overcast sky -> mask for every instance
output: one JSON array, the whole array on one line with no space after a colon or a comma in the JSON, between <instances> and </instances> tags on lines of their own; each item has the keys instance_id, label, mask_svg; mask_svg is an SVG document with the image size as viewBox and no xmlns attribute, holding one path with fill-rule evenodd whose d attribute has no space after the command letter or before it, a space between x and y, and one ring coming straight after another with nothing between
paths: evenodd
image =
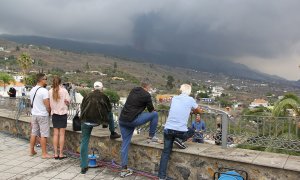
<instances>
[{"instance_id":1,"label":"overcast sky","mask_svg":"<svg viewBox=\"0 0 300 180\"><path fill-rule=\"evenodd\" d=\"M273 74L292 80L300 80L300 71L298 67L300 63L300 0L1 0L0 9L0 34L34 35L113 44L124 45L131 45L137 48L194 54L214 58L239 62L266 73Z\"/></svg>"}]
</instances>

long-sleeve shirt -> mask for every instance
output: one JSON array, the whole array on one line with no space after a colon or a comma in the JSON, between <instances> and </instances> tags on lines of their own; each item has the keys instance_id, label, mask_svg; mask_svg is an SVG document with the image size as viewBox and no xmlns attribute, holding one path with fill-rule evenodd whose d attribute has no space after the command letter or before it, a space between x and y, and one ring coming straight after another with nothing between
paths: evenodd
<instances>
[{"instance_id":1,"label":"long-sleeve shirt","mask_svg":"<svg viewBox=\"0 0 300 180\"><path fill-rule=\"evenodd\" d=\"M121 120L119 121L130 122L132 121L147 108L149 112L152 112L154 109L152 101L151 96L148 92L141 87L137 87L133 89L132 89L123 108L119 119Z\"/></svg>"}]
</instances>

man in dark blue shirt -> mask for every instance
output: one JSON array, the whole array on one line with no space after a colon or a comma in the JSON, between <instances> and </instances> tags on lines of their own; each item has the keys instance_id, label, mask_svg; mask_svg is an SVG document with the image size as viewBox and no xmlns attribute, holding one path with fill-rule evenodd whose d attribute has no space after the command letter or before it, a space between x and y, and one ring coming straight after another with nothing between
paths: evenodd
<instances>
[{"instance_id":1,"label":"man in dark blue shirt","mask_svg":"<svg viewBox=\"0 0 300 180\"><path fill-rule=\"evenodd\" d=\"M196 115L196 119L197 120L193 121L192 126L191 128L195 130L195 135L194 133L193 140L191 141L199 143L204 143L203 131L204 133L206 130L205 123L201 118L200 114L198 114Z\"/></svg>"}]
</instances>

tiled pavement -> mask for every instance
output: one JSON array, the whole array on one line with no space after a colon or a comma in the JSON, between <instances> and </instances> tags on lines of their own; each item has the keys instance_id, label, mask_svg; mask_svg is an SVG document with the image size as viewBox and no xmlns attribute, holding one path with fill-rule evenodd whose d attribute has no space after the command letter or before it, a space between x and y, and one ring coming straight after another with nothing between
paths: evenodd
<instances>
[{"instance_id":1,"label":"tiled pavement","mask_svg":"<svg viewBox=\"0 0 300 180\"><path fill-rule=\"evenodd\" d=\"M41 159L41 149L36 147L37 155L33 156L29 156L29 144L28 140L17 138L0 132L0 179L19 179L46 180L50 179L52 180L65 179L84 180L95 179L108 180L112 179L116 180L123 179L133 180L150 179L143 176L129 176L125 178L120 178L119 175L118 169L111 169L107 167L90 168L85 175L80 174L79 160L78 158L70 157L63 160L47 159Z\"/></svg>"}]
</instances>

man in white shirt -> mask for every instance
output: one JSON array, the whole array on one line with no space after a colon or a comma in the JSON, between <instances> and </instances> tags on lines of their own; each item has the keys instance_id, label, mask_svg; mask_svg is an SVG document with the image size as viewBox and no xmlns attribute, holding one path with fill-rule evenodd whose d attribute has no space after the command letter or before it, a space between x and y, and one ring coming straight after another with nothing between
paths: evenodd
<instances>
[{"instance_id":1,"label":"man in white shirt","mask_svg":"<svg viewBox=\"0 0 300 180\"><path fill-rule=\"evenodd\" d=\"M197 103L193 98L189 96L191 92L191 86L187 84L182 84L180 88L181 94L172 98L171 106L164 130L164 148L161 155L158 177L163 180L167 178L166 172L169 158L173 147L174 142L179 148L183 149L187 148L186 147L183 142L194 135L195 131L191 128L187 128L187 123L192 109L195 112L200 112L201 110Z\"/></svg>"},{"instance_id":2,"label":"man in white shirt","mask_svg":"<svg viewBox=\"0 0 300 180\"><path fill-rule=\"evenodd\" d=\"M36 75L37 81L37 82L36 86L32 88L29 94L30 94L31 105L32 107L31 114L32 112L32 118L31 122L32 128L30 140L30 155L32 156L36 154L36 152L34 149L35 142L36 140L36 136L40 135L41 136L40 140L42 149L42 158L53 158L47 152L46 146L47 140L50 134L49 116L50 110L49 96L48 91L45 87L47 86L47 78L44 73L40 73Z\"/></svg>"}]
</instances>

